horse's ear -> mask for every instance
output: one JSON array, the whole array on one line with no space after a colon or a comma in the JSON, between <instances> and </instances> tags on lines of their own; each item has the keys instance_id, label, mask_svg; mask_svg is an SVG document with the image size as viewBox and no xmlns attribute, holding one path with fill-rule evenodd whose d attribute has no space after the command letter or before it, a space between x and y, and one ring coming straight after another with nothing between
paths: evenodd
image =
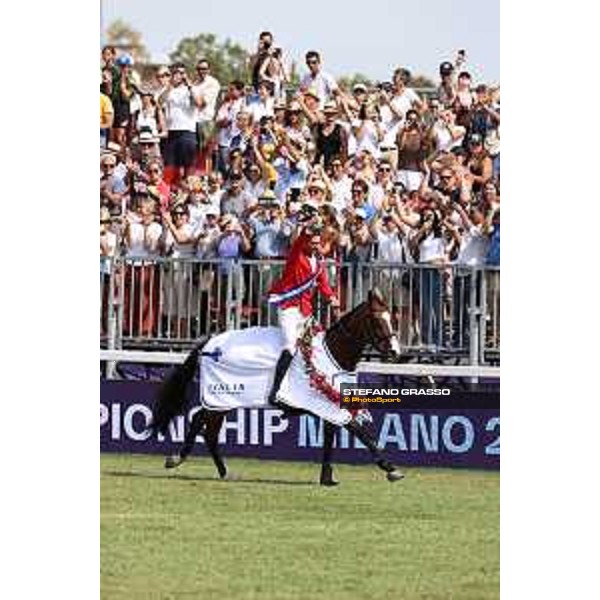
<instances>
[{"instance_id":1,"label":"horse's ear","mask_svg":"<svg viewBox=\"0 0 600 600\"><path fill-rule=\"evenodd\" d=\"M377 286L368 292L368 298L369 304L373 307L380 307L387 308L386 302L381 291Z\"/></svg>"}]
</instances>

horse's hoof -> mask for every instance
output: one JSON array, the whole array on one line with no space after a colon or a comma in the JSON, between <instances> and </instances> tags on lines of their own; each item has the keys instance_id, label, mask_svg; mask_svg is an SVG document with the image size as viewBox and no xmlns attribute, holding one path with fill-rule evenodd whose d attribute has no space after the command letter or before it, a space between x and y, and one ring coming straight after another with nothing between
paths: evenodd
<instances>
[{"instance_id":1,"label":"horse's hoof","mask_svg":"<svg viewBox=\"0 0 600 600\"><path fill-rule=\"evenodd\" d=\"M395 470L394 470L387 473L386 477L389 482L393 482L398 481L404 478L404 474L399 471Z\"/></svg>"},{"instance_id":2,"label":"horse's hoof","mask_svg":"<svg viewBox=\"0 0 600 600\"><path fill-rule=\"evenodd\" d=\"M322 486L329 487L333 487L339 485L339 481L332 479L321 479L320 481L320 485Z\"/></svg>"},{"instance_id":3,"label":"horse's hoof","mask_svg":"<svg viewBox=\"0 0 600 600\"><path fill-rule=\"evenodd\" d=\"M165 465L164 465L166 469L176 468L177 467L183 463L183 459L180 457L176 455L170 455L172 456L167 456L165 459Z\"/></svg>"}]
</instances>

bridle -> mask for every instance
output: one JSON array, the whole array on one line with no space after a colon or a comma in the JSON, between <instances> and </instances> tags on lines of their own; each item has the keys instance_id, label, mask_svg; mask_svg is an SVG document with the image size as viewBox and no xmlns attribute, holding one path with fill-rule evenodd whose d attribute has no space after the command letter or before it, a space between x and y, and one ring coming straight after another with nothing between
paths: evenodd
<instances>
[{"instance_id":1,"label":"bridle","mask_svg":"<svg viewBox=\"0 0 600 600\"><path fill-rule=\"evenodd\" d=\"M360 305L350 313L337 321L331 328L332 332L338 331L351 339L356 339L359 335L362 339L359 342L372 344L378 351L384 354L398 353L393 347L392 341L396 334L390 329L389 333L385 326L386 320L383 315L388 311L384 310L373 310L367 303ZM356 330L351 330L348 324L353 324L358 320L358 326Z\"/></svg>"}]
</instances>

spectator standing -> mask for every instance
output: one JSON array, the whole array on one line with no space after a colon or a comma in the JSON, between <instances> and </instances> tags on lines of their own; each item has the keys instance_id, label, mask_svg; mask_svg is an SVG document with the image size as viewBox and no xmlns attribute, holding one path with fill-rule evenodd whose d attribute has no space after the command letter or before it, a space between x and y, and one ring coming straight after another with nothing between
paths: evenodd
<instances>
[{"instance_id":1,"label":"spectator standing","mask_svg":"<svg viewBox=\"0 0 600 600\"><path fill-rule=\"evenodd\" d=\"M111 275L114 269L113 260L116 256L118 241L117 236L111 228L111 218L109 210L105 207L100 208L100 270L102 298L101 334L106 334L108 331L108 309L110 303L115 296L115 290L113 287L111 298Z\"/></svg>"},{"instance_id":2,"label":"spectator standing","mask_svg":"<svg viewBox=\"0 0 600 600\"><path fill-rule=\"evenodd\" d=\"M314 164L318 163L323 165L325 169L328 169L333 159L338 158L344 162L347 160L348 152L348 139L347 134L342 125L336 120L338 113L337 105L331 101L325 104L323 112L324 120L316 125L315 130L315 151Z\"/></svg>"},{"instance_id":3,"label":"spectator standing","mask_svg":"<svg viewBox=\"0 0 600 600\"><path fill-rule=\"evenodd\" d=\"M485 150L482 137L477 134L473 134L469 139L468 145L469 153L467 161L467 165L472 177L472 190L474 194L478 194L486 183L491 180L493 172L493 167L491 159Z\"/></svg>"},{"instance_id":4,"label":"spectator standing","mask_svg":"<svg viewBox=\"0 0 600 600\"><path fill-rule=\"evenodd\" d=\"M166 134L166 125L163 112L161 108L157 106L153 95L150 90L143 90L140 95L141 97L141 105L140 109L134 116L134 127L135 131L138 135L143 131L149 131L153 137L158 138Z\"/></svg>"},{"instance_id":5,"label":"spectator standing","mask_svg":"<svg viewBox=\"0 0 600 600\"><path fill-rule=\"evenodd\" d=\"M125 200L127 188L123 180L115 176L114 171L116 166L117 160L114 154L104 154L101 159L100 164L101 168L100 185L100 204L111 210L111 213L116 213L123 214L123 207Z\"/></svg>"},{"instance_id":6,"label":"spectator standing","mask_svg":"<svg viewBox=\"0 0 600 600\"><path fill-rule=\"evenodd\" d=\"M113 126L114 118L114 109L110 97L101 91L100 94L100 145L101 149L105 148L108 142L111 127Z\"/></svg>"},{"instance_id":7,"label":"spectator standing","mask_svg":"<svg viewBox=\"0 0 600 600\"><path fill-rule=\"evenodd\" d=\"M247 210L256 203L256 199L254 199L244 191L244 178L242 173L232 173L229 181L229 185L222 197L221 202L221 215L235 215L238 219L245 217ZM227 220L228 223L236 223L236 221Z\"/></svg>"},{"instance_id":8,"label":"spectator standing","mask_svg":"<svg viewBox=\"0 0 600 600\"><path fill-rule=\"evenodd\" d=\"M475 97L471 90L471 81L472 81L470 73L464 71L459 74L458 79L456 93L453 105L453 109L456 115L456 123L468 129L470 121L470 112L475 102Z\"/></svg>"},{"instance_id":9,"label":"spectator standing","mask_svg":"<svg viewBox=\"0 0 600 600\"><path fill-rule=\"evenodd\" d=\"M426 156L426 134L423 129L420 120L419 114L416 110L410 109L406 115L406 124L399 130L397 138L398 156L398 168L397 181L403 184L409 192L415 190L419 189L423 177L422 168L422 164Z\"/></svg>"},{"instance_id":10,"label":"spectator standing","mask_svg":"<svg viewBox=\"0 0 600 600\"><path fill-rule=\"evenodd\" d=\"M232 137L235 131L235 124L237 116L244 106L244 96L243 98L244 84L240 81L234 81L229 84L225 99L218 110L216 117L217 141L217 169L223 176L226 173L229 160L229 150Z\"/></svg>"},{"instance_id":11,"label":"spectator standing","mask_svg":"<svg viewBox=\"0 0 600 600\"><path fill-rule=\"evenodd\" d=\"M258 86L258 97L247 103L246 110L251 114L253 123L259 123L263 117L267 117L272 118L274 115L274 108L273 87L271 83L267 81L261 81Z\"/></svg>"},{"instance_id":12,"label":"spectator standing","mask_svg":"<svg viewBox=\"0 0 600 600\"><path fill-rule=\"evenodd\" d=\"M166 254L174 260L169 266L162 279L163 289L163 310L169 321L166 329L171 333L171 337L179 338L190 335L192 298L192 265L184 260L194 257L197 239L194 234L193 226L189 221L189 210L185 204L176 204L171 212L165 210L162 214L162 221L164 225L164 246Z\"/></svg>"},{"instance_id":13,"label":"spectator standing","mask_svg":"<svg viewBox=\"0 0 600 600\"><path fill-rule=\"evenodd\" d=\"M445 61L440 64L439 71L441 81L437 90L437 97L444 108L450 108L453 106L456 96L456 84L454 80L454 73L455 71L454 66L450 61Z\"/></svg>"},{"instance_id":14,"label":"spectator standing","mask_svg":"<svg viewBox=\"0 0 600 600\"><path fill-rule=\"evenodd\" d=\"M285 90L284 85L289 82L289 76L283 61L282 48L269 48L267 58L263 61L259 70L259 81L266 81L271 84L275 99L280 99L285 98Z\"/></svg>"},{"instance_id":15,"label":"spectator standing","mask_svg":"<svg viewBox=\"0 0 600 600\"><path fill-rule=\"evenodd\" d=\"M190 82L186 73L185 67L181 62L173 65L170 86L167 88L164 101L165 105L168 134L165 149L165 178L168 183L178 182L184 177L192 173L197 150L196 135L196 120L197 108L196 99Z\"/></svg>"},{"instance_id":16,"label":"spectator standing","mask_svg":"<svg viewBox=\"0 0 600 600\"><path fill-rule=\"evenodd\" d=\"M251 244L248 236L237 218L232 214L227 214L222 217L221 224L222 232L217 241L216 248L218 258L227 260L219 264L218 294L219 300L219 320L221 328L225 328L234 302L241 302L244 295L243 280L239 273L239 266L234 261L251 250Z\"/></svg>"},{"instance_id":17,"label":"spectator standing","mask_svg":"<svg viewBox=\"0 0 600 600\"><path fill-rule=\"evenodd\" d=\"M307 52L305 58L309 73L304 76L300 83L300 91L305 92L310 89L317 95L319 102L319 106L323 107L328 100L333 99L335 94L338 90L338 86L333 76L323 71L322 67L320 54L313 50Z\"/></svg>"},{"instance_id":18,"label":"spectator standing","mask_svg":"<svg viewBox=\"0 0 600 600\"><path fill-rule=\"evenodd\" d=\"M443 269L446 264L446 250L442 227L442 222L438 212L427 209L423 214L422 223L412 242L419 263L430 268L420 271L419 289L420 293L421 339L424 344L435 345L441 345L443 295L442 283Z\"/></svg>"},{"instance_id":19,"label":"spectator standing","mask_svg":"<svg viewBox=\"0 0 600 600\"><path fill-rule=\"evenodd\" d=\"M215 77L210 74L210 64L208 60L204 59L200 59L197 63L196 68L197 78L196 82L192 87L192 91L194 95L197 109L196 122L196 138L199 155L199 165L202 172L210 172L212 168L210 155L212 150L211 145L214 132L214 121L217 102L221 87L220 83Z\"/></svg>"},{"instance_id":20,"label":"spectator standing","mask_svg":"<svg viewBox=\"0 0 600 600\"><path fill-rule=\"evenodd\" d=\"M264 79L261 75L265 63L269 62L272 56L273 38L272 32L262 31L259 36L257 51L250 59L250 67L253 89L257 94L260 82Z\"/></svg>"},{"instance_id":21,"label":"spectator standing","mask_svg":"<svg viewBox=\"0 0 600 600\"><path fill-rule=\"evenodd\" d=\"M123 328L125 335L135 337L139 336L146 337L156 335L157 331L158 312L160 288L158 267L154 261L160 254L159 244L162 236L162 227L155 219L156 203L149 198L142 196L137 203L138 207L135 216L127 215L124 236L127 261L125 277Z\"/></svg>"}]
</instances>

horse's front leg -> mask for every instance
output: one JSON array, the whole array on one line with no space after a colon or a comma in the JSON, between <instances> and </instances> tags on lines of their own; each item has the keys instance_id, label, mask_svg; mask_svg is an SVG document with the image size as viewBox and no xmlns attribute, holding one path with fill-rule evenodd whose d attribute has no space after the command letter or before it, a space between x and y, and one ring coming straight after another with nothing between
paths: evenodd
<instances>
[{"instance_id":1,"label":"horse's front leg","mask_svg":"<svg viewBox=\"0 0 600 600\"><path fill-rule=\"evenodd\" d=\"M333 453L333 445L336 426L326 421L324 423L324 430L323 453L320 480L320 485L327 486L335 486L340 483L333 477L333 470L331 462Z\"/></svg>"},{"instance_id":2,"label":"horse's front leg","mask_svg":"<svg viewBox=\"0 0 600 600\"><path fill-rule=\"evenodd\" d=\"M357 437L370 451L378 467L386 472L387 481L396 481L401 479L405 476L398 470L396 466L384 457L377 445L377 441L372 433L364 423L360 423L353 419L344 427Z\"/></svg>"},{"instance_id":3,"label":"horse's front leg","mask_svg":"<svg viewBox=\"0 0 600 600\"><path fill-rule=\"evenodd\" d=\"M212 412L208 411L208 415L206 421L206 427L204 435L204 439L208 450L218 471L220 479L224 479L227 475L227 468L224 461L219 452L218 445L218 437L223 422L226 415L222 412Z\"/></svg>"},{"instance_id":4,"label":"horse's front leg","mask_svg":"<svg viewBox=\"0 0 600 600\"><path fill-rule=\"evenodd\" d=\"M207 412L205 409L201 409L196 412L191 422L187 433L181 448L178 454L167 456L165 460L165 468L175 468L184 462L190 453L195 443L196 437L201 432L206 420Z\"/></svg>"}]
</instances>

